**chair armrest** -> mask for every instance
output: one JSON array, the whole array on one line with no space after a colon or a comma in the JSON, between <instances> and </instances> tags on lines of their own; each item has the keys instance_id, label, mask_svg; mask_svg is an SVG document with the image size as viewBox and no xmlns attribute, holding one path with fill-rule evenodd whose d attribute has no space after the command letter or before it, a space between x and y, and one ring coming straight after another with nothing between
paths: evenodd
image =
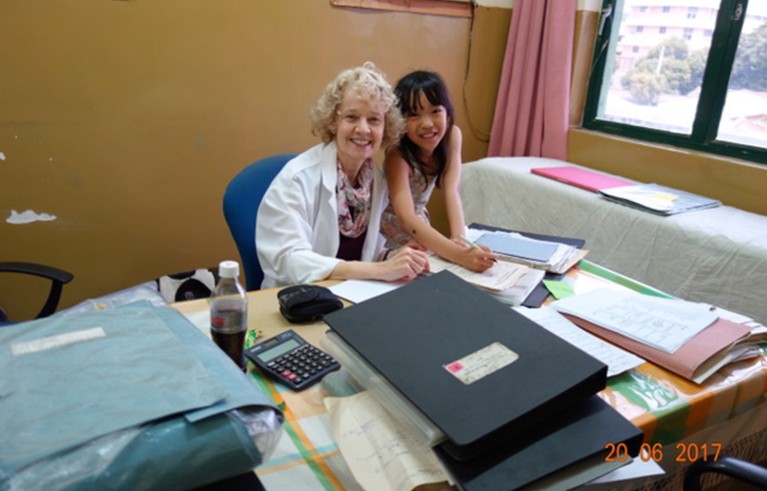
<instances>
[{"instance_id":1,"label":"chair armrest","mask_svg":"<svg viewBox=\"0 0 767 491\"><path fill-rule=\"evenodd\" d=\"M65 284L73 279L73 275L66 271L56 268L35 263L19 262L0 262L0 272L13 272L29 274L42 277Z\"/></svg>"},{"instance_id":2,"label":"chair armrest","mask_svg":"<svg viewBox=\"0 0 767 491\"><path fill-rule=\"evenodd\" d=\"M745 483L767 489L767 468L730 456L721 456L718 460L712 461L698 460L689 467L686 473L683 487L685 491L697 491L701 489L700 484L700 478L703 473L712 473L723 474Z\"/></svg>"},{"instance_id":3,"label":"chair armrest","mask_svg":"<svg viewBox=\"0 0 767 491\"><path fill-rule=\"evenodd\" d=\"M46 302L35 318L45 317L50 315L56 310L61 294L63 285L69 282L73 279L73 275L66 271L49 266L34 263L20 262L0 262L0 272L9 272L33 275L51 280L51 287Z\"/></svg>"}]
</instances>

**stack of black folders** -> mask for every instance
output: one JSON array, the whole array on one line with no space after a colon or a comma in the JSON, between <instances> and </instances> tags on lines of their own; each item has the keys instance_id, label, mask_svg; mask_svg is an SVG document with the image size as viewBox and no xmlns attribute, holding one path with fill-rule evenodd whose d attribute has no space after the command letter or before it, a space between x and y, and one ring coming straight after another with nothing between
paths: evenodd
<instances>
[{"instance_id":1,"label":"stack of black folders","mask_svg":"<svg viewBox=\"0 0 767 491\"><path fill-rule=\"evenodd\" d=\"M621 461L607 459L608 448L624 444L630 456L637 456L644 434L595 394L606 386L606 366L453 274L445 271L416 280L398 289L325 316L331 335L386 380L406 402L436 426L443 436L433 449L460 489L517 489L528 485L567 489L595 478L619 466Z\"/></svg>"}]
</instances>

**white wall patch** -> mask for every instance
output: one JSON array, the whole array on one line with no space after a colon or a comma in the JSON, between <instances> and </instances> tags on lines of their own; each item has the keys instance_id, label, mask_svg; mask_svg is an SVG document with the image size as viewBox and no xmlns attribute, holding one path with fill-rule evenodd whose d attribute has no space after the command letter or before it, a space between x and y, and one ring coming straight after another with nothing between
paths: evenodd
<instances>
[{"instance_id":1,"label":"white wall patch","mask_svg":"<svg viewBox=\"0 0 767 491\"><path fill-rule=\"evenodd\" d=\"M5 154L2 152L0 152L0 161L4 161L6 157L5 158Z\"/></svg>"},{"instance_id":2,"label":"white wall patch","mask_svg":"<svg viewBox=\"0 0 767 491\"><path fill-rule=\"evenodd\" d=\"M479 6L486 7L499 7L504 8L513 9L514 4L514 0L478 0L477 3Z\"/></svg>"},{"instance_id":3,"label":"white wall patch","mask_svg":"<svg viewBox=\"0 0 767 491\"><path fill-rule=\"evenodd\" d=\"M31 210L27 210L23 212L19 213L11 209L11 213L5 222L12 224L26 224L38 221L52 221L58 218L54 215L43 213L37 213Z\"/></svg>"}]
</instances>

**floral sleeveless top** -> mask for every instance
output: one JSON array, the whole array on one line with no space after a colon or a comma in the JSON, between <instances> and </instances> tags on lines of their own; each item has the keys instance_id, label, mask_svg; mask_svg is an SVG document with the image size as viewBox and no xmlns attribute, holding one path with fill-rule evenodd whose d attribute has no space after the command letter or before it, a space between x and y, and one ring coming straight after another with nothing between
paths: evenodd
<instances>
[{"instance_id":1,"label":"floral sleeveless top","mask_svg":"<svg viewBox=\"0 0 767 491\"><path fill-rule=\"evenodd\" d=\"M416 167L411 173L409 179L410 188L413 199L416 215L422 218L426 223L430 223L426 207L435 186L436 176L427 176L421 171L420 167ZM404 230L393 210L393 205L390 203L383 212L381 220L381 232L386 240L385 247L388 249L393 249L401 246L414 239L409 233Z\"/></svg>"}]
</instances>

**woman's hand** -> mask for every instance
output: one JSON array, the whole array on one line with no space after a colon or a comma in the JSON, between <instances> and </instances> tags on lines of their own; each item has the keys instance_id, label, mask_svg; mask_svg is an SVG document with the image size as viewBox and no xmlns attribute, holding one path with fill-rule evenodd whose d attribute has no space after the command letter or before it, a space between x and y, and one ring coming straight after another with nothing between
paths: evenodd
<instances>
[{"instance_id":1,"label":"woman's hand","mask_svg":"<svg viewBox=\"0 0 767 491\"><path fill-rule=\"evenodd\" d=\"M384 262L379 263L382 269L381 279L387 281L394 281L403 280L408 281L413 279L421 273L429 271L429 265L428 258L425 252L408 246L403 246L396 250L390 252L388 257Z\"/></svg>"}]
</instances>

